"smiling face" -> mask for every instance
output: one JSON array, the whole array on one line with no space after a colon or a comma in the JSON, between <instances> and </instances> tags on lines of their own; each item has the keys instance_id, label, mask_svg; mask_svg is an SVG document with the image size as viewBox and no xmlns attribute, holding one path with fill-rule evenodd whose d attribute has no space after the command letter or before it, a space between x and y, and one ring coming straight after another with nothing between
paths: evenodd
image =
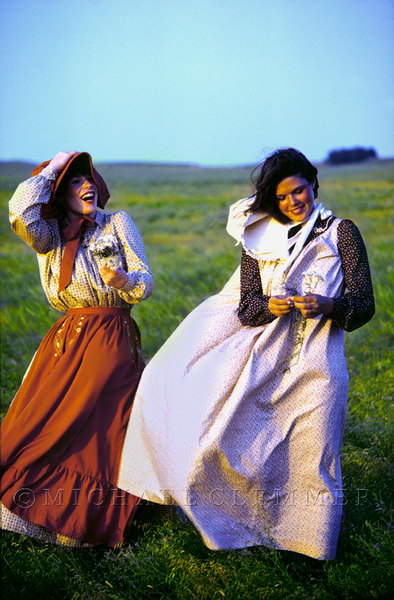
<instances>
[{"instance_id":1,"label":"smiling face","mask_svg":"<svg viewBox=\"0 0 394 600\"><path fill-rule=\"evenodd\" d=\"M70 221L81 215L86 215L94 218L97 209L98 193L97 186L93 178L90 174L77 172L68 180L64 193L64 199L67 215Z\"/></svg>"},{"instance_id":2,"label":"smiling face","mask_svg":"<svg viewBox=\"0 0 394 600\"><path fill-rule=\"evenodd\" d=\"M298 174L284 179L277 185L276 196L280 212L287 218L294 222L300 223L306 220L310 215L314 207L314 180L310 183L302 176Z\"/></svg>"}]
</instances>

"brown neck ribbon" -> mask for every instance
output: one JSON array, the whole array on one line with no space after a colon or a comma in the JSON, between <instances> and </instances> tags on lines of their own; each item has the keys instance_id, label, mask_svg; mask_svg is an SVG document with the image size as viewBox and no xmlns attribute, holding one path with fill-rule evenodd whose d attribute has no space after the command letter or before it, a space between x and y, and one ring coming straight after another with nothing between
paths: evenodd
<instances>
[{"instance_id":1,"label":"brown neck ribbon","mask_svg":"<svg viewBox=\"0 0 394 600\"><path fill-rule=\"evenodd\" d=\"M58 292L62 291L69 285L71 281L74 263L80 239L82 232L93 225L94 221L91 217L85 216L80 216L79 218L75 219L68 225L67 225L63 231L63 235L66 241L66 244L61 263L60 270Z\"/></svg>"}]
</instances>

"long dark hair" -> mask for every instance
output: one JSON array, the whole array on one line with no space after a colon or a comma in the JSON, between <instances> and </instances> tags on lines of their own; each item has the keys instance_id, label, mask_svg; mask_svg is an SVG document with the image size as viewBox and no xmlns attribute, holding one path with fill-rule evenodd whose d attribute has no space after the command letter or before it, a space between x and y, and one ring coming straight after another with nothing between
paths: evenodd
<instances>
[{"instance_id":1,"label":"long dark hair","mask_svg":"<svg viewBox=\"0 0 394 600\"><path fill-rule=\"evenodd\" d=\"M293 148L277 149L266 158L264 162L253 170L251 178L255 188L255 199L250 208L251 211L259 211L266 212L282 223L287 223L291 221L280 212L276 195L276 191L278 184L284 179L296 175L300 175L306 179L309 183L314 183L314 197L317 198L319 185L317 177L317 170L301 152Z\"/></svg>"}]
</instances>

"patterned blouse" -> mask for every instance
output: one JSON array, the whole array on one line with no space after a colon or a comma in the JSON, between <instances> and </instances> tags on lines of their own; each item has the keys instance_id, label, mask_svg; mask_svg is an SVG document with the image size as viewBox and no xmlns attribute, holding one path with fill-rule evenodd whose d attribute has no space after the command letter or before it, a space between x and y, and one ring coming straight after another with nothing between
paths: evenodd
<instances>
[{"instance_id":1,"label":"patterned blouse","mask_svg":"<svg viewBox=\"0 0 394 600\"><path fill-rule=\"evenodd\" d=\"M334 299L334 308L329 317L346 331L351 331L360 327L371 319L375 311L373 290L367 254L363 240L357 227L351 220L342 220L338 227L338 249L341 258L346 292ZM263 295L258 261L250 256L243 249L241 263L241 296L238 313L242 325L258 326L268 323L277 318L268 309L269 296ZM334 217L323 220L319 217L307 239L305 245L312 242L332 224Z\"/></svg>"},{"instance_id":2,"label":"patterned blouse","mask_svg":"<svg viewBox=\"0 0 394 600\"><path fill-rule=\"evenodd\" d=\"M57 219L44 220L40 215L41 205L48 202L51 194L51 185L57 176L47 166L39 175L30 178L20 184L10 201L10 224L15 233L37 253L42 286L52 307L64 312L71 308L94 307L125 307L135 304L149 296L153 289L153 277L148 265L141 236L131 218L122 210L112 213L96 212L94 224L82 234L74 264L72 281L62 292L58 293L58 286L60 267L65 244ZM123 265L128 275L128 282L120 289L104 284L99 272L99 259L92 253L90 245L105 234L111 234L117 238L122 248Z\"/></svg>"}]
</instances>

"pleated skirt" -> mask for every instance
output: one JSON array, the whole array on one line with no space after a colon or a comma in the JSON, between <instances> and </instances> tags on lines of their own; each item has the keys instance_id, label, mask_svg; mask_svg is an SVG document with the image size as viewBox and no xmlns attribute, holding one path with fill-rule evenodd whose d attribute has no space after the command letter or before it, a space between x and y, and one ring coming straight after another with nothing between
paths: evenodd
<instances>
[{"instance_id":1,"label":"pleated skirt","mask_svg":"<svg viewBox=\"0 0 394 600\"><path fill-rule=\"evenodd\" d=\"M76 546L86 544L115 546L123 541L126 529L138 506L139 498L120 489L116 485L123 442L134 396L144 365L141 353L140 336L137 325L126 308L86 308L70 310L54 324L41 343L1 426L1 480L2 528L16 531L65 545Z\"/></svg>"}]
</instances>

